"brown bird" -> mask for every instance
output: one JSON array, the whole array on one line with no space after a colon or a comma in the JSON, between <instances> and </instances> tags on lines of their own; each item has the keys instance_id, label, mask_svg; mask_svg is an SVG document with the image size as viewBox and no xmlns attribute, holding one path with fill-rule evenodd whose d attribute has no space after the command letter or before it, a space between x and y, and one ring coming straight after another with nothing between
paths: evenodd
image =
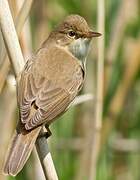
<instances>
[{"instance_id":1,"label":"brown bird","mask_svg":"<svg viewBox=\"0 0 140 180\"><path fill-rule=\"evenodd\" d=\"M20 80L18 84L18 103L20 111L20 120L18 124L10 146L8 152L4 167L4 173L14 176L22 169L28 158L33 148L34 144L41 129L43 125L49 126L59 115L65 112L80 90L83 84L85 76L85 67L86 57L88 53L89 45L92 37L97 37L101 35L100 33L94 32L90 29L87 23L84 18L78 15L71 15L66 17L62 23L53 31L50 34L46 41L42 45L40 49L36 52L32 58L28 60L21 74Z\"/></svg>"}]
</instances>

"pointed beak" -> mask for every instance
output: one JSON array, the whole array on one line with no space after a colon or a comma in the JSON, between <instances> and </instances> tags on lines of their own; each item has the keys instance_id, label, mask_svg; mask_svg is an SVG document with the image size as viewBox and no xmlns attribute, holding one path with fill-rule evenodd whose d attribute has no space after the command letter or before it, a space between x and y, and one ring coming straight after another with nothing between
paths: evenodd
<instances>
[{"instance_id":1,"label":"pointed beak","mask_svg":"<svg viewBox=\"0 0 140 180\"><path fill-rule=\"evenodd\" d=\"M89 31L85 36L88 38L98 37L102 35L102 34L97 32Z\"/></svg>"}]
</instances>

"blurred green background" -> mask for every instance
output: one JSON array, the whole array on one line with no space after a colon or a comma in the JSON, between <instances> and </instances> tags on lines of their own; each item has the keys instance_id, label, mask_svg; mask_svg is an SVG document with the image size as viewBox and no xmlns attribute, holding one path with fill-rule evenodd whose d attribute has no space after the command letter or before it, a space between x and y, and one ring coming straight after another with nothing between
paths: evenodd
<instances>
[{"instance_id":1,"label":"blurred green background","mask_svg":"<svg viewBox=\"0 0 140 180\"><path fill-rule=\"evenodd\" d=\"M140 173L139 169L140 165L140 0L106 0L104 5L105 13L103 19L105 19L105 33L103 34L105 47L104 50L104 75L102 78L104 82L103 95L104 99L103 104L103 110L102 127L99 131L99 146L97 150L91 145L96 145L96 134L95 113L98 101L96 97L97 91L97 67L99 54L97 38L93 40L87 63L87 75L85 85L81 93L90 93L94 96L93 100L81 104L73 107L51 126L52 135L49 139L49 145L57 172L60 180L91 180L90 175L91 171L96 172L95 180L140 180ZM73 14L78 14L84 17L94 30L98 31L98 17L100 6L97 0L39 0L34 0L32 8L24 28L20 36L20 41L23 52L26 59L32 55L40 46L42 42L46 39L50 32L66 15ZM1 167L6 148L9 141L17 120L18 111L16 107L16 103L15 86L11 85L13 78L11 69L0 91L0 147L1 151L0 166ZM34 152L28 161L24 169L17 177L5 177L0 172L0 180L43 180L44 176L35 152ZM14 17L16 17L19 10L22 4L21 0L8 0ZM0 46L0 52L1 56L0 63L0 80L3 79L2 55L3 51L2 46ZM93 164L92 153L94 150L97 155L95 159L97 162ZM96 167L91 165L96 163ZM2 42L2 37L0 40Z\"/></svg>"}]
</instances>

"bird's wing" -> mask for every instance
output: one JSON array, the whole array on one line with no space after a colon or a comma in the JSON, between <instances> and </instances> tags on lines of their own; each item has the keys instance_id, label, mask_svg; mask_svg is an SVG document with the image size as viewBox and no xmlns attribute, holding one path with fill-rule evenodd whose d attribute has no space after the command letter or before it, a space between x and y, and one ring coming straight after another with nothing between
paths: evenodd
<instances>
[{"instance_id":1,"label":"bird's wing","mask_svg":"<svg viewBox=\"0 0 140 180\"><path fill-rule=\"evenodd\" d=\"M53 92L48 92L48 97L44 96L44 98L40 99L38 98L36 102L38 108L39 105L39 107L32 118L25 124L25 128L28 130L40 125L44 123L48 124L49 125L52 120L63 112L64 112L67 107L71 101L70 94L69 94L62 89L56 89L56 92L52 93Z\"/></svg>"},{"instance_id":2,"label":"bird's wing","mask_svg":"<svg viewBox=\"0 0 140 180\"><path fill-rule=\"evenodd\" d=\"M57 83L53 82L53 80L42 77L42 75L38 74L39 75L30 72L30 65L32 63L27 63L21 77L18 93L19 99L20 110L21 120L23 124L24 122L26 130L32 129L44 123L44 122L48 124L56 117L60 114L63 113L70 103L74 98L78 92L78 88L80 87L81 83L81 77L80 72L76 78L77 79L73 78L68 80L68 85L66 85L67 84L61 82L60 85ZM69 86L69 90L65 89L65 85ZM75 90L75 93L73 93L73 90Z\"/></svg>"}]
</instances>

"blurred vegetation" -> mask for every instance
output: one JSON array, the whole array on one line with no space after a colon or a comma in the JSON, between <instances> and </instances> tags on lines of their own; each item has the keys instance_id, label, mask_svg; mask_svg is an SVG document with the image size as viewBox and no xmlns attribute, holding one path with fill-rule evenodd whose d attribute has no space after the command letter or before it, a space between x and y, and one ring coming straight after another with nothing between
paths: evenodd
<instances>
[{"instance_id":1,"label":"blurred vegetation","mask_svg":"<svg viewBox=\"0 0 140 180\"><path fill-rule=\"evenodd\" d=\"M140 164L140 78L140 0L105 0L105 34L102 34L105 38L104 82L104 104L103 123L101 131L101 139L99 155L96 169L97 171L96 180L140 180L140 174L139 168ZM50 147L54 161L58 174L60 180L87 180L89 179L91 135L94 130L94 115L96 103L96 98L91 102L85 103L72 108L50 127L53 134L49 139ZM43 0L39 1L35 0L33 4L29 18L24 30L21 34L20 39L21 44L25 57L29 57L40 45L47 37L49 33L59 21L69 14L79 14L85 17L93 29L97 30L97 0ZM1 165L4 156L7 145L16 122L14 119L17 119L16 99L15 91L11 82L12 71L10 70L0 95L0 146L2 157L0 157L0 161ZM87 72L86 81L82 93L89 92L95 95L96 90L96 67L98 59L97 50L97 40L93 40L92 49L88 57ZM34 152L22 172L16 177L5 177L0 174L0 180L33 180L42 180L44 176L37 173L42 173L35 164L37 160ZM18 2L15 0L9 0L11 7L17 12L22 1ZM2 60L0 57L0 78L2 78ZM2 56L2 44L0 47L1 58ZM16 17L16 13L12 15Z\"/></svg>"}]
</instances>

